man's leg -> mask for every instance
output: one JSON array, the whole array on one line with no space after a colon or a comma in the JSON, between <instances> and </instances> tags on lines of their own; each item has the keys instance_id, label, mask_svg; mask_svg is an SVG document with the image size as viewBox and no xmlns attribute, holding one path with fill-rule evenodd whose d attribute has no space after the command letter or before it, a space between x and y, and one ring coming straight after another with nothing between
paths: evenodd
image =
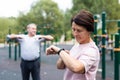
<instances>
[{"instance_id":1,"label":"man's leg","mask_svg":"<svg viewBox=\"0 0 120 80\"><path fill-rule=\"evenodd\" d=\"M39 59L37 60L34 62L33 63L32 73L31 71L32 75L33 80L40 80L40 60Z\"/></svg>"},{"instance_id":2,"label":"man's leg","mask_svg":"<svg viewBox=\"0 0 120 80\"><path fill-rule=\"evenodd\" d=\"M22 80L29 80L30 75L30 71L28 67L28 63L22 60L20 65L21 67L22 76Z\"/></svg>"}]
</instances>

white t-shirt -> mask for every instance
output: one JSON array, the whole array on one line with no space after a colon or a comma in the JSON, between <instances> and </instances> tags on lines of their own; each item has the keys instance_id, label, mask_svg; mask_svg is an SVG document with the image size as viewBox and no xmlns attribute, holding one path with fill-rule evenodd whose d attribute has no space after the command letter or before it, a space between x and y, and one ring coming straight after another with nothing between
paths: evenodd
<instances>
[{"instance_id":1,"label":"white t-shirt","mask_svg":"<svg viewBox=\"0 0 120 80\"><path fill-rule=\"evenodd\" d=\"M19 42L21 46L21 58L23 58L25 60L33 60L39 57L40 47L40 42L46 40L43 38L39 39L39 35L35 35L34 37L30 37L27 35L20 35L18 36L22 37L22 39L18 39Z\"/></svg>"},{"instance_id":2,"label":"white t-shirt","mask_svg":"<svg viewBox=\"0 0 120 80\"><path fill-rule=\"evenodd\" d=\"M85 72L86 73L82 74L75 73L71 71L67 68L66 69L64 76L64 80L96 80L96 74L98 67L100 59L100 54L98 49L94 42L89 42L91 43L83 44L78 44L74 45L70 51L70 56L74 57L75 58L83 63L85 67Z\"/></svg>"}]
</instances>

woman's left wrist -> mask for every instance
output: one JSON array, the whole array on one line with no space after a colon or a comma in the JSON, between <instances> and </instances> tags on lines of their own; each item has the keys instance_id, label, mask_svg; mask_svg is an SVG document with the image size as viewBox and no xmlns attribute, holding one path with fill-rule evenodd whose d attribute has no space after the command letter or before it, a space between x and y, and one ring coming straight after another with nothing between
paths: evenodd
<instances>
[{"instance_id":1,"label":"woman's left wrist","mask_svg":"<svg viewBox=\"0 0 120 80\"><path fill-rule=\"evenodd\" d=\"M57 54L58 54L59 56L60 52L65 50L66 49L62 48L58 50Z\"/></svg>"}]
</instances>

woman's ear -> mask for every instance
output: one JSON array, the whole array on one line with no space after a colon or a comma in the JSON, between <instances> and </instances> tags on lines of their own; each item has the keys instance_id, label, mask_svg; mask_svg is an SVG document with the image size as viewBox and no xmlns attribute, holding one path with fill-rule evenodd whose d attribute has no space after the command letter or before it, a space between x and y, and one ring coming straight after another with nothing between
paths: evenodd
<instances>
[{"instance_id":1,"label":"woman's ear","mask_svg":"<svg viewBox=\"0 0 120 80\"><path fill-rule=\"evenodd\" d=\"M91 36L92 32L88 32L88 36Z\"/></svg>"}]
</instances>

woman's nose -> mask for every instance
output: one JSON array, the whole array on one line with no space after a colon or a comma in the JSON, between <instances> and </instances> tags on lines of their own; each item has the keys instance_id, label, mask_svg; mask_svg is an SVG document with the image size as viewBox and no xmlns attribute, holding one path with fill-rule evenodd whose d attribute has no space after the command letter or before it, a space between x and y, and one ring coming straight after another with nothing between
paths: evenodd
<instances>
[{"instance_id":1,"label":"woman's nose","mask_svg":"<svg viewBox=\"0 0 120 80\"><path fill-rule=\"evenodd\" d=\"M75 30L73 33L74 36L77 36L78 34L77 30L76 32Z\"/></svg>"}]
</instances>

